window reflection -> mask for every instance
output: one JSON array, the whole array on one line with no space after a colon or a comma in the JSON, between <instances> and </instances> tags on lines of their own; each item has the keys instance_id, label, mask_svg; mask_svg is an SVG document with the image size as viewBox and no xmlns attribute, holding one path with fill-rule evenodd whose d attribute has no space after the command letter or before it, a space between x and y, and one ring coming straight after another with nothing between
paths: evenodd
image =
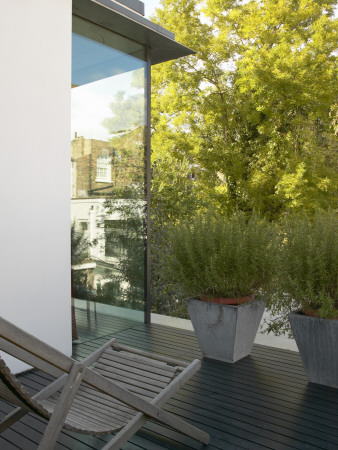
<instances>
[{"instance_id":1,"label":"window reflection","mask_svg":"<svg viewBox=\"0 0 338 450\"><path fill-rule=\"evenodd\" d=\"M145 59L145 51L142 45L89 22L74 16L73 21L72 52L72 87L79 86L113 76L143 68Z\"/></svg>"},{"instance_id":2,"label":"window reflection","mask_svg":"<svg viewBox=\"0 0 338 450\"><path fill-rule=\"evenodd\" d=\"M88 22L75 18L73 26L73 55L72 90L72 138L71 142L72 194L71 210L72 222L72 244L73 296L78 307L83 301L93 302L106 313L114 314L115 308L121 308L145 311L144 289L145 279L145 224L144 162L146 121L145 108L146 65L144 48L140 45ZM143 312L138 317L143 321Z\"/></svg>"}]
</instances>

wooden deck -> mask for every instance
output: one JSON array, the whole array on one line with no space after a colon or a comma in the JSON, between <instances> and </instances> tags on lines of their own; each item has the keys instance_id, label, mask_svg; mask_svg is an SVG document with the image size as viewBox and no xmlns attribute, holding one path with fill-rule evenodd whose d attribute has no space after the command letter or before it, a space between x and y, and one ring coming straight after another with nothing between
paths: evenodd
<instances>
[{"instance_id":1,"label":"wooden deck","mask_svg":"<svg viewBox=\"0 0 338 450\"><path fill-rule=\"evenodd\" d=\"M128 450L232 449L311 449L338 450L338 390L308 383L298 353L256 345L251 355L233 365L203 359L201 370L165 405L165 409L174 413L211 434L211 441L207 448L166 427L150 421L122 448ZM92 317L89 326L85 312L77 311L79 342L74 345L74 356L80 359L91 352L113 335L122 343L168 356L188 360L201 357L194 334L188 331L153 324L149 326L132 321L104 316ZM0 436L0 450L30 450L36 449L45 427L45 421L30 414ZM100 449L109 438L100 438L77 435L70 432L63 432L60 436L56 449L83 450ZM29 372L20 376L24 385L34 393L50 381L49 377L38 372ZM11 410L11 406L1 401L0 406L0 417Z\"/></svg>"}]
</instances>

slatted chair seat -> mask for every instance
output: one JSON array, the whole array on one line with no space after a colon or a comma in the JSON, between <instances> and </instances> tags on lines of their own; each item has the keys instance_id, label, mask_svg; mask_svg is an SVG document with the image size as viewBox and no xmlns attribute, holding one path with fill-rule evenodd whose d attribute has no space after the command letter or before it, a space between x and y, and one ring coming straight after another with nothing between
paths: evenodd
<instances>
[{"instance_id":1,"label":"slatted chair seat","mask_svg":"<svg viewBox=\"0 0 338 450\"><path fill-rule=\"evenodd\" d=\"M95 435L96 436L113 433L122 429L138 412L127 407L120 402L112 400L109 396L105 395L94 389L86 387L82 387L77 393L73 400L72 405L69 410L63 428L83 434ZM45 409L52 414L58 402L60 396L59 394L41 402Z\"/></svg>"},{"instance_id":2,"label":"slatted chair seat","mask_svg":"<svg viewBox=\"0 0 338 450\"><path fill-rule=\"evenodd\" d=\"M138 412L131 408L127 407L122 403L95 389L87 386L81 386L75 396L71 407L67 415L64 425L66 429L84 434L98 435L110 434L123 428ZM37 414L49 420L60 397L60 391L45 400L36 400L28 393L24 387L9 370L4 361L0 357L0 397L4 400L14 405Z\"/></svg>"},{"instance_id":3,"label":"slatted chair seat","mask_svg":"<svg viewBox=\"0 0 338 450\"><path fill-rule=\"evenodd\" d=\"M97 372L146 400L150 401L165 388L180 371L175 367L155 361L150 358L140 357L132 355L125 351L119 351L112 346L105 351L94 366ZM99 435L112 433L121 430L138 412L124 405L124 404L97 390L87 386L81 386L76 394L66 419L64 428L85 434ZM60 396L60 391L55 395L40 402L50 415L54 410Z\"/></svg>"},{"instance_id":4,"label":"slatted chair seat","mask_svg":"<svg viewBox=\"0 0 338 450\"><path fill-rule=\"evenodd\" d=\"M200 361L196 360L189 364L121 345L114 338L80 363L66 356L0 317L0 349L45 372L58 378L35 396L31 396L0 358L0 397L18 407L0 422L0 433L30 411L43 417L49 421L38 450L51 450L55 444L59 433L62 427L82 434L99 435L117 433L101 450L117 450L150 418L182 432L205 444L209 442L209 435L159 408L200 368Z\"/></svg>"}]
</instances>

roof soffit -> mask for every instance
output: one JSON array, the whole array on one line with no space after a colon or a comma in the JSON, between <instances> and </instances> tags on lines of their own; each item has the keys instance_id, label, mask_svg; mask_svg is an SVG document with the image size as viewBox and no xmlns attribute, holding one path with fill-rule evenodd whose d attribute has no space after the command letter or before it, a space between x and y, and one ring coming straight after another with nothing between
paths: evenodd
<instances>
[{"instance_id":1,"label":"roof soffit","mask_svg":"<svg viewBox=\"0 0 338 450\"><path fill-rule=\"evenodd\" d=\"M151 49L151 60L153 65L195 53L194 51L174 40L174 34L163 28L120 4L110 0L73 0L73 14L87 20L142 44Z\"/></svg>"}]
</instances>

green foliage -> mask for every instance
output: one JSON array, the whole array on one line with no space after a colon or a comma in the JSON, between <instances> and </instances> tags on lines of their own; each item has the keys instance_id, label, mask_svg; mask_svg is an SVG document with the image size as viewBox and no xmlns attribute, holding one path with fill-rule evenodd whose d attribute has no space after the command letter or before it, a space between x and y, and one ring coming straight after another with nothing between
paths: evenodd
<instances>
[{"instance_id":1,"label":"green foliage","mask_svg":"<svg viewBox=\"0 0 338 450\"><path fill-rule=\"evenodd\" d=\"M338 190L337 97L338 92L336 43L338 22L334 15L335 0L264 0L260 1L216 0L163 0L153 20L175 33L176 40L196 51L197 54L155 66L152 75L152 143L153 183L152 187L153 253L153 284L154 310L158 312L162 310L182 313L180 307L171 310L172 298L177 296L174 286L166 286L161 277L165 268L163 256L166 250L166 224L175 223L185 218L189 220L210 206L222 217L236 210L247 212L258 210L269 220L278 220L291 213L305 211L311 216L319 208L325 210L336 207ZM193 165L200 166L195 181L188 179Z\"/></svg>"},{"instance_id":2,"label":"green foliage","mask_svg":"<svg viewBox=\"0 0 338 450\"><path fill-rule=\"evenodd\" d=\"M106 272L104 277L105 282L97 288L97 301L140 310L144 310L145 282L145 271L144 267L146 238L145 234L144 205L138 198L138 193L135 194L136 198L131 198L133 193L132 189L127 188L125 192L119 191L115 193L117 197L121 195L122 199L111 198L107 198L105 202L105 212L101 219L101 225L104 226L105 220L113 214L119 217L118 227L109 233L105 233L105 240L104 244L120 250L120 254L111 265L112 270Z\"/></svg>"},{"instance_id":3,"label":"green foliage","mask_svg":"<svg viewBox=\"0 0 338 450\"><path fill-rule=\"evenodd\" d=\"M84 236L83 232L75 231L75 224L73 223L71 227L71 265L75 265L83 263L89 256L89 242Z\"/></svg>"},{"instance_id":4,"label":"green foliage","mask_svg":"<svg viewBox=\"0 0 338 450\"><path fill-rule=\"evenodd\" d=\"M283 241L280 254L280 265L277 290L275 295L271 297L268 306L276 317L269 324L268 330L278 334L290 330L286 315L291 311L299 309L303 311L312 312L323 318L338 318L338 243L337 232L338 225L337 214L333 212L318 211L311 220L304 215L295 215L287 218L282 222L283 236Z\"/></svg>"},{"instance_id":5,"label":"green foliage","mask_svg":"<svg viewBox=\"0 0 338 450\"><path fill-rule=\"evenodd\" d=\"M101 303L125 308L130 309L144 311L144 300L138 291L138 295L135 295L135 289L129 289L121 288L121 277L118 275L114 276L109 271L106 276L110 279L103 284L98 283L97 288L97 294L95 300Z\"/></svg>"},{"instance_id":6,"label":"green foliage","mask_svg":"<svg viewBox=\"0 0 338 450\"><path fill-rule=\"evenodd\" d=\"M74 222L71 227L71 265L74 266L83 264L89 257L89 250L90 244L86 238L84 237L84 233L81 231L76 231L75 224ZM87 276L86 271L82 270L72 270L72 293L78 297L76 298L84 298L88 299L91 295L90 291L87 288Z\"/></svg>"},{"instance_id":7,"label":"green foliage","mask_svg":"<svg viewBox=\"0 0 338 450\"><path fill-rule=\"evenodd\" d=\"M201 202L199 203L195 194L196 182L192 181L190 177L192 170L187 159L178 160L169 153L162 155L153 165L152 199L151 206L152 217L151 230L151 278L152 312L168 315L173 315L177 317L188 318L185 302L184 303L178 299L178 287L165 281L163 275L166 271L166 262L164 256L167 250L168 242L168 225L179 222L181 220L193 220L196 213L202 206Z\"/></svg>"},{"instance_id":8,"label":"green foliage","mask_svg":"<svg viewBox=\"0 0 338 450\"><path fill-rule=\"evenodd\" d=\"M334 207L337 200L337 167L336 106L338 88L336 66L337 21L333 14L334 2L313 0L291 1L281 0L246 1L192 0L161 0L162 10L157 10L156 21L175 33L176 39L196 51L194 55L157 66L153 71L153 132L152 143L154 164L167 158L173 161L172 167L180 166L182 161L199 165L201 170L189 197L200 205L211 204L222 213L239 209L247 211L257 209L270 219L277 219L286 212ZM168 192L161 204L168 202L172 217L180 213L180 203L174 203L182 187L178 184L172 185L171 178L172 170L164 165L155 172L153 195L155 201L168 186Z\"/></svg>"},{"instance_id":9,"label":"green foliage","mask_svg":"<svg viewBox=\"0 0 338 450\"><path fill-rule=\"evenodd\" d=\"M168 277L179 285L179 290L185 297L202 295L217 297L233 297L237 298L259 292L265 294L275 274L275 259L277 239L275 227L264 219L254 213L247 219L244 213L239 212L227 217L221 217L210 212L199 216L192 221L183 221L169 228L168 234L167 265Z\"/></svg>"},{"instance_id":10,"label":"green foliage","mask_svg":"<svg viewBox=\"0 0 338 450\"><path fill-rule=\"evenodd\" d=\"M189 166L189 161L184 158L180 161L169 153L164 155L154 163L152 173L153 177L152 184L152 210L154 226L162 228L165 224L175 222L183 218L192 217L201 206L196 197L195 192L196 183L189 179L193 169Z\"/></svg>"}]
</instances>

